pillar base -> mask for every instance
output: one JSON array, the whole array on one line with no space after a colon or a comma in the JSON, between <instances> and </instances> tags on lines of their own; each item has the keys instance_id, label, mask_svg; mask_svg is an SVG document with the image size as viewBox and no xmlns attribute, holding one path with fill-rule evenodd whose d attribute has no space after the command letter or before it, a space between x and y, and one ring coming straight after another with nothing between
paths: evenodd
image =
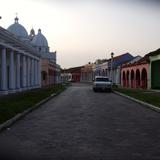
<instances>
[{"instance_id":1,"label":"pillar base","mask_svg":"<svg viewBox=\"0 0 160 160\"><path fill-rule=\"evenodd\" d=\"M23 91L29 90L27 89L29 88L25 87L20 89Z\"/></svg>"},{"instance_id":2,"label":"pillar base","mask_svg":"<svg viewBox=\"0 0 160 160\"><path fill-rule=\"evenodd\" d=\"M29 90L31 90L33 88L29 86L29 87L26 88Z\"/></svg>"},{"instance_id":3,"label":"pillar base","mask_svg":"<svg viewBox=\"0 0 160 160\"><path fill-rule=\"evenodd\" d=\"M9 91L8 89L8 94L12 94L16 92L16 90L14 89L10 89Z\"/></svg>"},{"instance_id":4,"label":"pillar base","mask_svg":"<svg viewBox=\"0 0 160 160\"><path fill-rule=\"evenodd\" d=\"M21 88L17 88L16 91L17 92L21 92L23 90Z\"/></svg>"},{"instance_id":5,"label":"pillar base","mask_svg":"<svg viewBox=\"0 0 160 160\"><path fill-rule=\"evenodd\" d=\"M8 90L4 91L0 91L0 96L5 95L9 94L8 93Z\"/></svg>"}]
</instances>

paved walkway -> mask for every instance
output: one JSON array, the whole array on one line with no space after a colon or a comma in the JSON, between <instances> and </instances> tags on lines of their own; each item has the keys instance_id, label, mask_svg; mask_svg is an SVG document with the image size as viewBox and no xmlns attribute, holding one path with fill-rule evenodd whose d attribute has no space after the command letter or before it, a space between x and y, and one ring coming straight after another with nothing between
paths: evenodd
<instances>
[{"instance_id":1,"label":"paved walkway","mask_svg":"<svg viewBox=\"0 0 160 160\"><path fill-rule=\"evenodd\" d=\"M19 121L9 129L0 134L0 160L7 154L12 160L18 156L18 159L51 160L160 160L160 114L145 108L140 105L113 93L94 93L89 85L85 84L75 84L61 94L48 102L38 109L28 115L23 119Z\"/></svg>"}]
</instances>

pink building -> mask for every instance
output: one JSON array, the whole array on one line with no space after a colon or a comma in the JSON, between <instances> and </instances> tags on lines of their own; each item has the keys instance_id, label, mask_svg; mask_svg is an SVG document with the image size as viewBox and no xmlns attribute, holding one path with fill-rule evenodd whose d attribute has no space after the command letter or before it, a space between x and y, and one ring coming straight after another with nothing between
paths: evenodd
<instances>
[{"instance_id":1,"label":"pink building","mask_svg":"<svg viewBox=\"0 0 160 160\"><path fill-rule=\"evenodd\" d=\"M43 86L47 86L55 84L56 82L55 83L56 72L55 68L56 68L53 63L52 63L46 59L47 60L43 59L41 63L41 75L42 79L41 77L42 85Z\"/></svg>"},{"instance_id":2,"label":"pink building","mask_svg":"<svg viewBox=\"0 0 160 160\"><path fill-rule=\"evenodd\" d=\"M121 71L121 85L122 87L131 88L140 88L145 89L149 88L149 58L148 56L144 56L143 58L136 62L132 63L128 63L122 66Z\"/></svg>"},{"instance_id":3,"label":"pink building","mask_svg":"<svg viewBox=\"0 0 160 160\"><path fill-rule=\"evenodd\" d=\"M30 33L30 36L31 42L36 49L38 51L41 58L41 82L42 86L47 86L52 85L56 83L56 72L57 68L56 59L56 52L50 52L49 45L48 47L48 42L45 36L42 34L40 29L39 28L38 33L36 36L34 30L32 29Z\"/></svg>"}]
</instances>

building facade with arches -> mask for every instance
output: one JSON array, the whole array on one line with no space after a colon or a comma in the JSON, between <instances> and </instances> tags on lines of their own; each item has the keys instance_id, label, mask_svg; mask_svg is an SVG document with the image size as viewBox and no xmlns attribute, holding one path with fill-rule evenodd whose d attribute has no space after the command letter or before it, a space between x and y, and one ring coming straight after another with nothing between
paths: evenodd
<instances>
[{"instance_id":1,"label":"building facade with arches","mask_svg":"<svg viewBox=\"0 0 160 160\"><path fill-rule=\"evenodd\" d=\"M148 56L144 56L144 57L137 61L138 62L130 63L126 64L122 66L121 71L121 86L125 88L136 88L149 89L150 87L150 79L149 66L150 66L149 62L149 58Z\"/></svg>"}]
</instances>

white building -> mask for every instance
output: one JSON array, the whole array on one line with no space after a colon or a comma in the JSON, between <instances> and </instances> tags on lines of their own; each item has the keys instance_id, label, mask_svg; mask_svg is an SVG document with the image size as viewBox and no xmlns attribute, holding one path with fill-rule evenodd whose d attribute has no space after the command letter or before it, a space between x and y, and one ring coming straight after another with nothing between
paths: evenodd
<instances>
[{"instance_id":1,"label":"white building","mask_svg":"<svg viewBox=\"0 0 160 160\"><path fill-rule=\"evenodd\" d=\"M1 27L0 28L0 95L4 95L17 92L41 87L41 78L40 71L41 61L39 53L31 44L29 40L28 34L25 28L18 22L18 18L16 16L15 21L15 23L10 26L9 26L7 30Z\"/></svg>"},{"instance_id":2,"label":"white building","mask_svg":"<svg viewBox=\"0 0 160 160\"><path fill-rule=\"evenodd\" d=\"M96 63L93 67L93 77L98 76L108 76L109 77L110 76L108 72L108 61L101 63Z\"/></svg>"},{"instance_id":3,"label":"white building","mask_svg":"<svg viewBox=\"0 0 160 160\"><path fill-rule=\"evenodd\" d=\"M44 86L50 86L60 82L61 81L60 76L60 66L56 62L56 52L50 52L50 51L46 37L42 34L40 28L37 34L34 33L36 32L32 29L29 36L26 29L18 22L19 20L16 16L14 24L10 25L7 29L0 27L0 95L5 95L11 93L15 93L21 91L37 88Z\"/></svg>"}]
</instances>

